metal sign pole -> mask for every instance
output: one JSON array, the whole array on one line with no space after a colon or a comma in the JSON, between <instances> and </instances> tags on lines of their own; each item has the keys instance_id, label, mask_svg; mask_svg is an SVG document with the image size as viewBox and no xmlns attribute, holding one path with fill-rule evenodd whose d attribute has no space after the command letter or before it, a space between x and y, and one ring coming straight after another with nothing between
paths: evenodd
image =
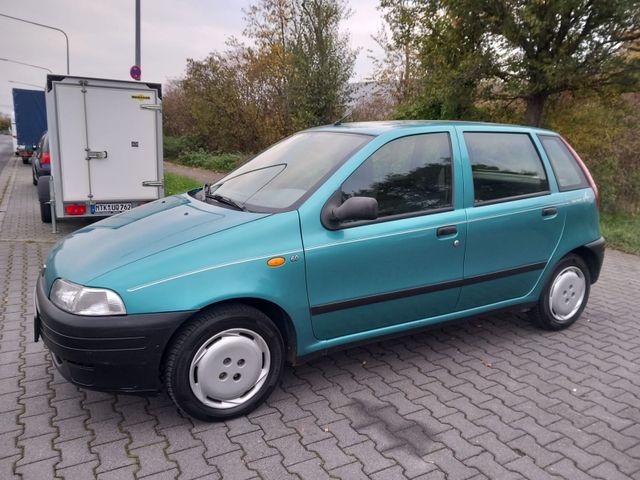
<instances>
[{"instance_id":1,"label":"metal sign pole","mask_svg":"<svg viewBox=\"0 0 640 480\"><path fill-rule=\"evenodd\" d=\"M135 16L136 14L135 27L135 65L141 67L141 32L140 20L141 0L136 0L136 11Z\"/></svg>"}]
</instances>

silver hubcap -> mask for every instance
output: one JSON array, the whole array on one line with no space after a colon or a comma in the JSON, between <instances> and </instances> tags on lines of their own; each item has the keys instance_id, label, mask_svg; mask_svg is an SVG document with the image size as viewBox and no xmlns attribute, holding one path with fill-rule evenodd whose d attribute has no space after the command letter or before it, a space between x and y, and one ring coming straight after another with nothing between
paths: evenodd
<instances>
[{"instance_id":1,"label":"silver hubcap","mask_svg":"<svg viewBox=\"0 0 640 480\"><path fill-rule=\"evenodd\" d=\"M581 270L576 267L572 266L564 269L557 275L551 287L549 295L549 303L552 316L559 322L563 322L569 320L580 308L584 299L586 288L586 284L584 276Z\"/></svg>"},{"instance_id":2,"label":"silver hubcap","mask_svg":"<svg viewBox=\"0 0 640 480\"><path fill-rule=\"evenodd\" d=\"M268 346L262 337L253 331L245 329L229 329L215 335L202 345L194 356L190 366L190 386L195 396L204 404L212 408L225 409L235 407L243 404L253 397L259 390L266 380L270 367L270 354Z\"/></svg>"}]
</instances>

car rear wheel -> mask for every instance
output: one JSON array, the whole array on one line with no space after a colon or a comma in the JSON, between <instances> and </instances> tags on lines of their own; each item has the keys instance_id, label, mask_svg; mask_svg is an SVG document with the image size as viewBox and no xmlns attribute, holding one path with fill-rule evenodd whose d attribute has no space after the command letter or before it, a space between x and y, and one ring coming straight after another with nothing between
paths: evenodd
<instances>
[{"instance_id":1,"label":"car rear wheel","mask_svg":"<svg viewBox=\"0 0 640 480\"><path fill-rule=\"evenodd\" d=\"M559 330L569 327L579 318L587 303L589 297L591 281L589 269L582 258L574 254L570 254L562 259L555 268L542 293L538 304L532 311L533 316L542 327L549 330Z\"/></svg>"},{"instance_id":2,"label":"car rear wheel","mask_svg":"<svg viewBox=\"0 0 640 480\"><path fill-rule=\"evenodd\" d=\"M22 163L25 164L29 164L29 158L25 157L22 157Z\"/></svg>"},{"instance_id":3,"label":"car rear wheel","mask_svg":"<svg viewBox=\"0 0 640 480\"><path fill-rule=\"evenodd\" d=\"M37 183L38 197L40 205L41 218L42 222L47 223L51 223L52 220L51 207L49 203L50 201L50 176L41 176Z\"/></svg>"},{"instance_id":4,"label":"car rear wheel","mask_svg":"<svg viewBox=\"0 0 640 480\"><path fill-rule=\"evenodd\" d=\"M204 421L223 420L247 414L260 405L271 392L277 383L284 366L284 343L279 331L268 317L260 311L247 305L234 304L216 307L201 313L181 329L169 348L164 367L164 381L170 396L179 408L189 415Z\"/></svg>"}]
</instances>

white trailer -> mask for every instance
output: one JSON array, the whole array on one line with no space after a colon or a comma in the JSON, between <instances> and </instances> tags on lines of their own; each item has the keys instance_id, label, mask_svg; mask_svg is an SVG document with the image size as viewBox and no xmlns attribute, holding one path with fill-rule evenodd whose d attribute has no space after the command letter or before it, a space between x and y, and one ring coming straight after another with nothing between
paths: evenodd
<instances>
[{"instance_id":1,"label":"white trailer","mask_svg":"<svg viewBox=\"0 0 640 480\"><path fill-rule=\"evenodd\" d=\"M46 103L51 159L51 177L42 176L37 185L43 223L53 221L54 232L56 219L107 216L125 211L164 196L162 139L161 84L53 75L47 75Z\"/></svg>"}]
</instances>

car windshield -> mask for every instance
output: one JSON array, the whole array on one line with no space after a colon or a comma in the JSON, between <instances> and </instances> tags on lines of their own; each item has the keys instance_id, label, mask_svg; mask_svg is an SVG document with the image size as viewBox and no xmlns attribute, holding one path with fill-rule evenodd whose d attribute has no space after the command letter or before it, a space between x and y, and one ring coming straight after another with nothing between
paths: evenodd
<instances>
[{"instance_id":1,"label":"car windshield","mask_svg":"<svg viewBox=\"0 0 640 480\"><path fill-rule=\"evenodd\" d=\"M224 204L247 210L261 212L270 212L289 208L313 190L346 159L371 139L368 135L328 132L302 132L289 137L274 145L214 184L209 188L207 197Z\"/></svg>"}]
</instances>

